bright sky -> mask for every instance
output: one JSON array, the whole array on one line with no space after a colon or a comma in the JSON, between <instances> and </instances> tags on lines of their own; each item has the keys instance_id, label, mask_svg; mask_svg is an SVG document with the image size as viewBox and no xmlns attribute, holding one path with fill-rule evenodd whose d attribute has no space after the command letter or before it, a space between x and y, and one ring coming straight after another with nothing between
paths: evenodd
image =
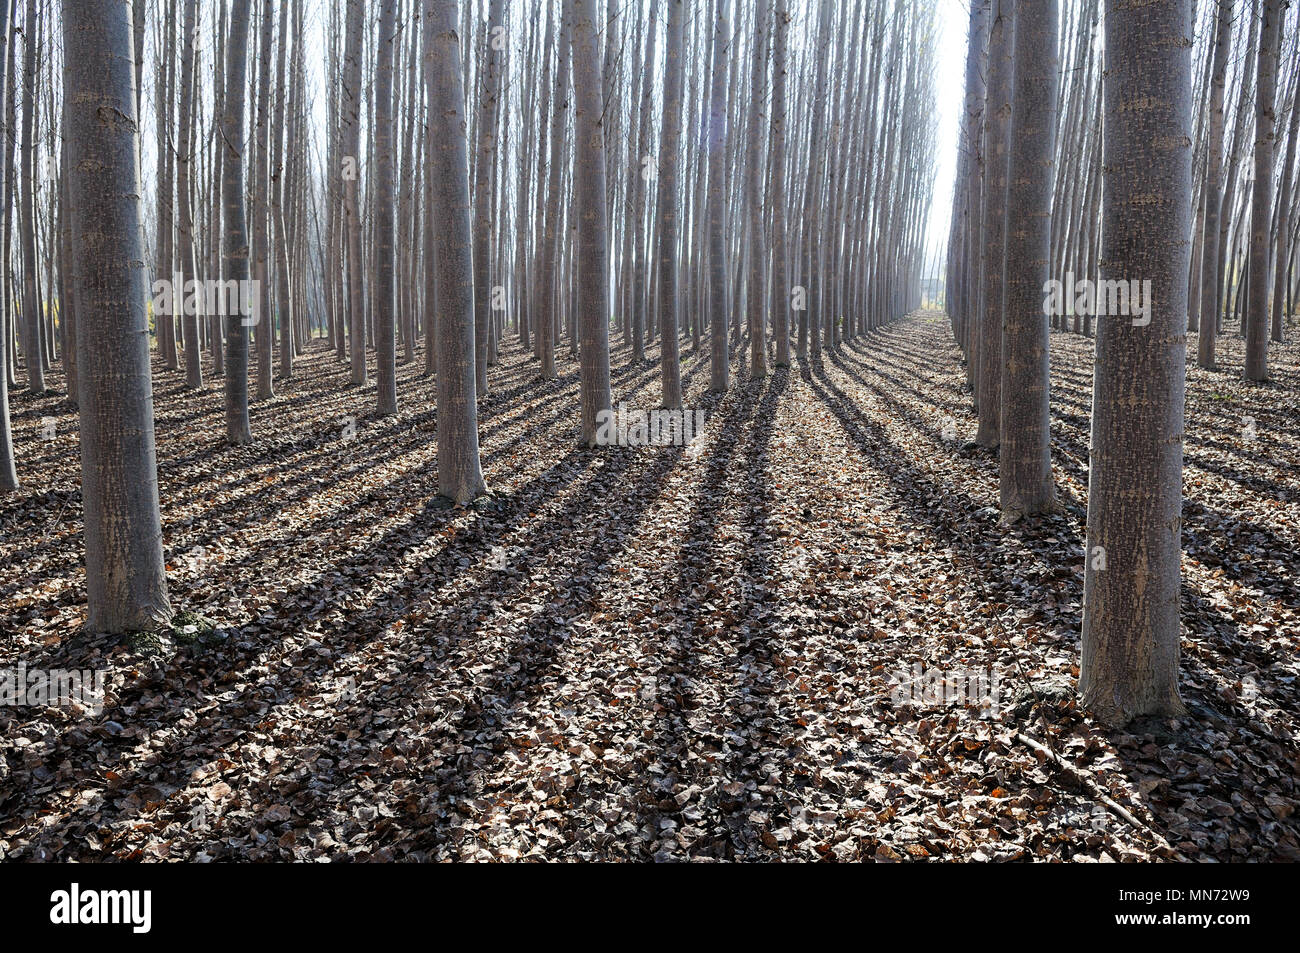
<instances>
[{"instance_id":1,"label":"bright sky","mask_svg":"<svg viewBox=\"0 0 1300 953\"><path fill-rule=\"evenodd\" d=\"M956 167L958 128L961 106L964 95L964 77L966 50L966 34L969 23L969 8L966 0L931 0L938 6L938 52L934 73L938 114L936 179L927 240L928 246L946 242L950 221L951 196Z\"/></svg>"}]
</instances>

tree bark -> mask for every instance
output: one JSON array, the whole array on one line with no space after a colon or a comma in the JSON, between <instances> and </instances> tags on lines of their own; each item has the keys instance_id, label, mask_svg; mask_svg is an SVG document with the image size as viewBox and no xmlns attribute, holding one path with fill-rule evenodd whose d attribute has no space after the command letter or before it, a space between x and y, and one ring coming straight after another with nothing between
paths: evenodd
<instances>
[{"instance_id":1,"label":"tree bark","mask_svg":"<svg viewBox=\"0 0 1300 953\"><path fill-rule=\"evenodd\" d=\"M140 224L139 133L133 83L133 45L130 9L126 4L87 0L63 0L64 85L68 107L70 209L77 260L77 297L85 306L78 338L80 377L80 428L88 603L87 629L94 632L120 633L153 628L171 619L165 574L154 437L142 237Z\"/></svg>"},{"instance_id":2,"label":"tree bark","mask_svg":"<svg viewBox=\"0 0 1300 953\"><path fill-rule=\"evenodd\" d=\"M364 386L368 381L365 347L366 334L363 292L363 265L358 177L359 173L361 142L360 138L362 46L364 21L362 0L348 0L345 53L344 57L342 159L345 166L343 177L348 270L348 334L350 338L351 383L356 386Z\"/></svg>"},{"instance_id":3,"label":"tree bark","mask_svg":"<svg viewBox=\"0 0 1300 953\"><path fill-rule=\"evenodd\" d=\"M9 300L4 283L0 283L0 493L18 489L19 485L14 456L9 398L9 374L8 358L10 335L10 315ZM4 116L4 105L8 98L9 59L11 47L11 34L8 16L10 3L6 0L0 0L0 116ZM8 162L0 162L0 196L4 196L10 187ZM0 154L4 154L4 142L9 136L8 121L0 125Z\"/></svg>"},{"instance_id":4,"label":"tree bark","mask_svg":"<svg viewBox=\"0 0 1300 953\"><path fill-rule=\"evenodd\" d=\"M462 506L486 493L479 457L475 379L475 324L472 243L464 87L456 0L426 0L425 47L430 153L428 173L433 195L430 212L440 224L435 231L434 259L437 267L437 343L439 350L437 377L437 430L439 494Z\"/></svg>"},{"instance_id":5,"label":"tree bark","mask_svg":"<svg viewBox=\"0 0 1300 953\"><path fill-rule=\"evenodd\" d=\"M724 165L728 140L727 89L728 72L725 57L731 42L728 5L728 0L714 0L716 8L714 19L710 96L708 102L708 123L704 141L707 151L708 193L707 197L708 231L708 249L710 268L709 290L711 295L710 332L710 387L713 392L725 392L728 388L730 355L728 345L727 322L729 311L729 294L724 224L725 200Z\"/></svg>"},{"instance_id":6,"label":"tree bark","mask_svg":"<svg viewBox=\"0 0 1300 953\"><path fill-rule=\"evenodd\" d=\"M1016 0L996 0L996 8L991 28L985 129L986 185L984 190L983 307L979 328L978 425L975 443L990 450L999 446L1002 393L1002 319L1004 308L1005 225L1008 185L1008 133L1010 120Z\"/></svg>"},{"instance_id":7,"label":"tree bark","mask_svg":"<svg viewBox=\"0 0 1300 953\"><path fill-rule=\"evenodd\" d=\"M1224 124L1224 98L1227 60L1231 37L1233 0L1218 0L1217 26L1212 56L1213 62L1212 72L1201 256L1201 317L1198 328L1198 365L1206 369L1215 369L1215 359L1219 285L1218 280L1222 163Z\"/></svg>"},{"instance_id":8,"label":"tree bark","mask_svg":"<svg viewBox=\"0 0 1300 953\"><path fill-rule=\"evenodd\" d=\"M679 149L682 130L682 94L684 71L682 40L683 0L664 0L667 9L665 47L665 73L663 89L663 117L657 190L657 218L659 225L658 263L660 286L659 312L662 386L662 406L667 409L680 409L682 405L677 323L677 248L680 228L678 198Z\"/></svg>"},{"instance_id":9,"label":"tree bark","mask_svg":"<svg viewBox=\"0 0 1300 953\"><path fill-rule=\"evenodd\" d=\"M1050 275L1051 219L1058 74L1057 47L1057 0L1035 0L1017 5L1014 46L1014 86L1010 132L1003 318L1001 337L1000 503L1003 520L1011 523L1023 516L1056 510L1051 463L1049 344L1048 317L1042 306L1043 288Z\"/></svg>"},{"instance_id":10,"label":"tree bark","mask_svg":"<svg viewBox=\"0 0 1300 953\"><path fill-rule=\"evenodd\" d=\"M174 290L173 301L186 297L183 292L196 277L193 218L190 193L190 172L193 147L193 103L197 0L184 0L182 72L180 91L180 106L176 162L177 251L183 288ZM186 305L182 310L182 328L187 386L196 390L204 385L199 346L199 308ZM194 295L195 301L201 300L202 295Z\"/></svg>"},{"instance_id":11,"label":"tree bark","mask_svg":"<svg viewBox=\"0 0 1300 953\"><path fill-rule=\"evenodd\" d=\"M594 0L567 0L572 28L573 57L572 62L576 133L575 199L578 224L578 280L580 311L581 442L590 448L597 444L600 413L610 410L611 394L608 341L609 305L609 236L607 224L604 130L601 79L603 71L598 36L600 29Z\"/></svg>"},{"instance_id":12,"label":"tree bark","mask_svg":"<svg viewBox=\"0 0 1300 953\"><path fill-rule=\"evenodd\" d=\"M238 283L235 287L246 287L249 279L249 246L244 194L245 103L250 0L231 0L229 41L226 52L225 95L223 104L222 137L224 144L222 187L224 231L224 281ZM228 443L241 446L252 442L248 403L249 326L238 309L226 308L225 401Z\"/></svg>"},{"instance_id":13,"label":"tree bark","mask_svg":"<svg viewBox=\"0 0 1300 953\"><path fill-rule=\"evenodd\" d=\"M1107 0L1105 23L1106 64L1102 279L1151 281L1149 324L1120 316L1103 317L1097 331L1088 504L1086 568L1080 685L1083 704L1105 723L1120 726L1141 715L1175 715L1183 710L1177 687L1180 628L1180 558L1187 295L1187 270L1190 257L1192 128L1190 0Z\"/></svg>"},{"instance_id":14,"label":"tree bark","mask_svg":"<svg viewBox=\"0 0 1300 953\"><path fill-rule=\"evenodd\" d=\"M1250 259L1250 279L1246 312L1246 352L1244 374L1245 380L1258 382L1268 379L1269 315L1268 311L1271 213L1274 143L1276 136L1275 98L1283 11L1279 0L1264 0L1263 9L1264 18L1260 34L1256 89L1253 199L1251 212Z\"/></svg>"},{"instance_id":15,"label":"tree bark","mask_svg":"<svg viewBox=\"0 0 1300 953\"><path fill-rule=\"evenodd\" d=\"M377 410L382 417L397 412L395 315L396 301L394 249L395 217L395 163L393 137L392 95L394 53L398 38L396 30L396 0L382 0L376 66L376 110L374 123L376 174L374 225L376 357L378 384Z\"/></svg>"}]
</instances>

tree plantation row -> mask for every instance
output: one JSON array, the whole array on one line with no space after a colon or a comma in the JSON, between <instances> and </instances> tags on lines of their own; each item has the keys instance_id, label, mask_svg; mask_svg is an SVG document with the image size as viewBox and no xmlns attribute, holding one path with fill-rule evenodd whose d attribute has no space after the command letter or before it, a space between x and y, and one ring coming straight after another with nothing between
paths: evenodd
<instances>
[{"instance_id":1,"label":"tree plantation row","mask_svg":"<svg viewBox=\"0 0 1300 953\"><path fill-rule=\"evenodd\" d=\"M1213 859L1300 857L1294 742L1297 593L1297 297L1300 281L1300 8L1276 0L0 0L0 561L6 663L0 682L0 859L408 858ZM28 703L3 700L4 677L18 666L50 675ZM99 693L91 705L58 703L64 681Z\"/></svg>"},{"instance_id":2,"label":"tree plantation row","mask_svg":"<svg viewBox=\"0 0 1300 953\"><path fill-rule=\"evenodd\" d=\"M417 339L438 388L439 494L463 505L486 493L478 458L475 409L506 334L535 352L542 381L555 378L557 346L581 357L580 441L594 446L601 415L611 413L608 346L611 325L640 359L647 341L661 341L662 407L682 409L678 337L710 341L712 389L727 390L731 349L748 340L751 376L805 355L874 327L917 304L925 218L933 185L933 91L925 69L935 13L923 4L821 3L814 12L785 5L657 3L622 11L593 3L293 3L185 0L132 6L133 16L33 0L22 6L26 30L7 33L23 76L19 157L21 268L12 283L17 360L31 394L43 393L46 366L61 360L74 402L86 383L96 395L82 439L88 448L97 427L116 458L85 460L119 495L131 533L87 537L92 577L119 565L132 568L91 600L90 625L120 631L164 620L168 612L155 505L133 485L150 486L148 325L162 361L196 390L221 377L228 440L237 445L254 440L248 400L272 397L276 380L291 381L295 352L323 335L364 388L373 349L380 414L396 411L395 362L414 360ZM133 120L153 99L151 222L137 202L79 226L80 196L67 192L84 170L87 212L103 201L106 149L119 161L139 152L141 131L88 125L86 168L65 154L76 109L72 39L100 45L100 62L137 63L94 106ZM8 424L1 442L5 486L18 486ZM325 75L309 76L309 48L325 42ZM37 188L36 165L54 172ZM152 283L137 264L152 260Z\"/></svg>"}]
</instances>

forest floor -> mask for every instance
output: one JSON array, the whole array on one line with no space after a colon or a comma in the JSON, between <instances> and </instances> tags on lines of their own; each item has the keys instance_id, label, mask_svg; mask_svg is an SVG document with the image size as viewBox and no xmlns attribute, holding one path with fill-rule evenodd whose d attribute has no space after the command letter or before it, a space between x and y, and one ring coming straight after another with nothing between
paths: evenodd
<instances>
[{"instance_id":1,"label":"forest floor","mask_svg":"<svg viewBox=\"0 0 1300 953\"><path fill-rule=\"evenodd\" d=\"M683 345L687 406L708 412L706 431L694 447L576 448L577 367L562 347L559 380L544 384L512 338L481 408L482 463L493 498L467 510L435 506L434 390L417 363L400 367L399 416L374 417L374 389L348 388L345 368L317 341L273 400L253 406L254 446L225 447L219 388L187 393L181 374L154 365L160 484L172 606L213 619L218 631L192 644L85 636L76 415L59 396L13 398L22 491L0 499L0 667L107 670L110 686L104 709L0 707L0 857L7 859L915 859L1300 859L1300 685L1300 345L1273 346L1274 384L1241 384L1242 342L1221 340L1221 372L1189 371L1185 489L1182 689L1190 714L1107 731L1076 708L1092 341L1053 332L1053 462L1063 512L1006 528L997 520L997 458L965 444L975 429L958 354L943 316L920 312L807 365L752 383L739 365L725 397L708 395L708 352ZM615 402L651 409L660 395L657 365L632 366L620 342L613 354ZM917 671L982 687L938 698L903 688Z\"/></svg>"}]
</instances>

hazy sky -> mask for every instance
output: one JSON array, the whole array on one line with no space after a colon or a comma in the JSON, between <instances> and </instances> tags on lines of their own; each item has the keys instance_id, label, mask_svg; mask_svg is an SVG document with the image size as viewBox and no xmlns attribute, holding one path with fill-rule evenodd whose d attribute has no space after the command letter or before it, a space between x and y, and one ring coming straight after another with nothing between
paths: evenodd
<instances>
[{"instance_id":1,"label":"hazy sky","mask_svg":"<svg viewBox=\"0 0 1300 953\"><path fill-rule=\"evenodd\" d=\"M935 66L936 97L938 114L937 164L935 189L931 212L928 240L930 244L945 241L949 225L952 189L957 153L958 124L964 91L964 73L969 9L965 0L933 0L938 6L938 54Z\"/></svg>"}]
</instances>

